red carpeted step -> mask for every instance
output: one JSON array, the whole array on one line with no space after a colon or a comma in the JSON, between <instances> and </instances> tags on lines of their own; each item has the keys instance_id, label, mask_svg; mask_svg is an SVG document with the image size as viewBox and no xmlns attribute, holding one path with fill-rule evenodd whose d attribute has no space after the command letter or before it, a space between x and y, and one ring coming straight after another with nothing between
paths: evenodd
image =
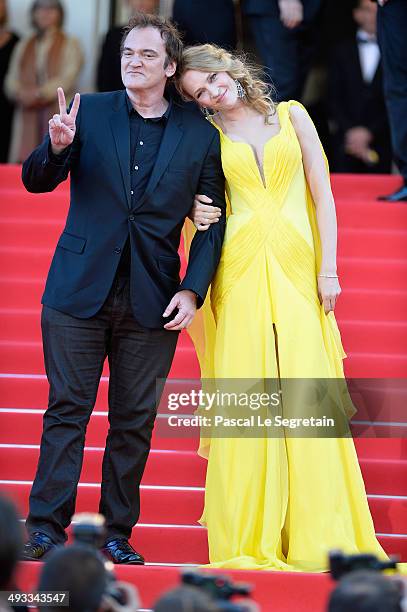
<instances>
[{"instance_id":1,"label":"red carpeted step","mask_svg":"<svg viewBox=\"0 0 407 612\"><path fill-rule=\"evenodd\" d=\"M171 512L165 518L166 525L148 525L141 523L134 528L131 541L150 562L159 563L207 563L207 547L206 530L199 526L185 526L169 524ZM388 554L399 554L402 561L407 560L407 537L397 536L392 537L380 535L379 539ZM76 510L81 511L82 489L79 486L78 499ZM4 492L8 491L13 496L15 492L1 485L0 490ZM90 510L90 505L85 509Z\"/></svg>"},{"instance_id":2,"label":"red carpeted step","mask_svg":"<svg viewBox=\"0 0 407 612\"><path fill-rule=\"evenodd\" d=\"M407 376L407 354L392 354L352 353L348 352L348 358L344 364L346 375L350 377L394 378ZM40 374L44 372L42 348L41 342L21 342L0 341L0 371L4 372ZM199 367L193 348L181 346L176 353L170 376L176 378L199 378ZM106 363L104 373L108 372Z\"/></svg>"},{"instance_id":3,"label":"red carpeted step","mask_svg":"<svg viewBox=\"0 0 407 612\"><path fill-rule=\"evenodd\" d=\"M45 284L45 280L40 279L20 278L18 277L6 279L2 277L0 279L0 307L8 309L41 308L41 298L44 291Z\"/></svg>"},{"instance_id":4,"label":"red carpeted step","mask_svg":"<svg viewBox=\"0 0 407 612\"><path fill-rule=\"evenodd\" d=\"M348 384L357 410L354 420L389 422L405 422L405 408L407 389L403 379L378 379L369 384L369 379L351 379ZM48 385L45 375L29 376L23 375L1 374L0 379L0 395L3 407L24 408L46 408L48 401ZM99 387L95 409L104 411L108 411L108 377L102 377ZM199 388L199 379L187 381L181 381L174 379L167 379L166 388L171 392L185 391L187 384L194 388ZM401 384L396 383L400 380Z\"/></svg>"},{"instance_id":5,"label":"red carpeted step","mask_svg":"<svg viewBox=\"0 0 407 612\"><path fill-rule=\"evenodd\" d=\"M248 583L253 587L252 597L260 606L262 612L275 612L280 609L286 612L324 612L329 594L335 584L327 573L315 574L265 571L209 570L199 570L228 577L235 582ZM192 568L184 567L152 566L147 565L143 567L131 566L115 566L115 573L118 580L132 583L138 590L143 609L152 607L162 593L179 585L181 581L181 572ZM16 580L18 585L27 592L33 592L39 580L39 576L43 563L26 562L19 564Z\"/></svg>"},{"instance_id":6,"label":"red carpeted step","mask_svg":"<svg viewBox=\"0 0 407 612\"><path fill-rule=\"evenodd\" d=\"M203 488L178 488L174 487L166 488L161 486L143 485L141 492L141 523L155 524L168 523L180 525L195 525L202 513L204 496ZM368 497L371 511L376 531L380 533L392 533L407 534L407 497L399 496L373 496ZM22 482L1 480L0 489L5 494L12 498L18 506L22 515L26 516L28 509L28 499L31 485ZM97 511L100 494L100 485L80 482L76 506L76 511Z\"/></svg>"},{"instance_id":7,"label":"red carpeted step","mask_svg":"<svg viewBox=\"0 0 407 612\"><path fill-rule=\"evenodd\" d=\"M407 257L407 230L402 229L404 225L396 229L390 229L386 227L378 229L359 227L340 227L338 237L338 252L349 257L383 257L383 259L403 259ZM12 217L3 215L0 219L0 224L3 247L16 248L50 249L54 248L64 227L64 217L57 218L54 216L50 218L32 217L29 210L29 219L25 213L25 225L22 231L21 219L17 216Z\"/></svg>"},{"instance_id":8,"label":"red carpeted step","mask_svg":"<svg viewBox=\"0 0 407 612\"><path fill-rule=\"evenodd\" d=\"M382 321L386 323L393 321L404 321L407 310L407 290L382 290L379 292L375 289L361 289L341 288L343 289L334 312L341 327L341 321L348 320Z\"/></svg>"},{"instance_id":9,"label":"red carpeted step","mask_svg":"<svg viewBox=\"0 0 407 612\"><path fill-rule=\"evenodd\" d=\"M41 341L6 341L0 340L0 372L11 372L24 374L28 372L36 374L44 373L42 346ZM175 378L188 377L192 378L199 377L199 368L195 353L192 347L181 347L176 352L172 367L170 372L170 376ZM105 376L108 371L108 365L106 361L104 371Z\"/></svg>"},{"instance_id":10,"label":"red carpeted step","mask_svg":"<svg viewBox=\"0 0 407 612\"><path fill-rule=\"evenodd\" d=\"M405 290L407 274L407 259L394 258L390 259L347 257L341 255L338 259L338 272L341 277L344 289L355 288ZM3 279L10 279L16 276L24 278L44 278L49 268L53 252L52 248L7 247L0 246L0 263Z\"/></svg>"},{"instance_id":11,"label":"red carpeted step","mask_svg":"<svg viewBox=\"0 0 407 612\"><path fill-rule=\"evenodd\" d=\"M344 288L336 308L336 315L339 322L343 320L363 320L404 321L407 309L407 291L397 290L381 290L379 293L376 289ZM0 308L9 310L28 309L40 311L41 305L40 303L45 284L45 279L22 279L17 277L6 279L0 278Z\"/></svg>"},{"instance_id":12,"label":"red carpeted step","mask_svg":"<svg viewBox=\"0 0 407 612\"><path fill-rule=\"evenodd\" d=\"M143 479L143 485L161 485L170 486L201 487L205 485L206 461L200 457L193 451L168 451L152 450L149 457ZM406 492L407 469L407 460L365 459L361 459L360 463L367 492L371 494L382 495L402 495ZM39 454L39 445L28 447L5 445L0 448L0 472L3 480L32 480L35 475ZM100 478L103 453L103 448L86 447L81 475L81 482L97 482Z\"/></svg>"},{"instance_id":13,"label":"red carpeted step","mask_svg":"<svg viewBox=\"0 0 407 612\"><path fill-rule=\"evenodd\" d=\"M184 487L204 487L207 462L194 451L169 451L152 449L150 453L143 477L143 485L177 486ZM0 468L1 478L5 480L32 480L35 475L39 454L39 444L35 447L7 446L0 446ZM86 447L81 475L81 482L96 482L100 481L103 452L104 448L92 447ZM386 466L390 466L389 475L390 480L398 481L399 476L399 466L403 466L403 462L384 462Z\"/></svg>"},{"instance_id":14,"label":"red carpeted step","mask_svg":"<svg viewBox=\"0 0 407 612\"><path fill-rule=\"evenodd\" d=\"M141 484L141 507L140 524L161 524L184 525L197 525L203 509L204 493L203 488L181 488L147 485ZM28 512L28 502L31 485L25 481L21 484L14 481L7 483L1 479L0 484L0 491L15 502L22 516L26 516ZM79 483L76 505L76 512L97 512L100 498L100 484ZM393 511L397 513L397 508Z\"/></svg>"},{"instance_id":15,"label":"red carpeted step","mask_svg":"<svg viewBox=\"0 0 407 612\"><path fill-rule=\"evenodd\" d=\"M43 410L11 409L1 408L0 413L0 444L10 443L17 444L39 444L42 431L42 420ZM373 438L355 438L355 445L359 456L363 458L398 459L407 460L407 439L398 437L386 438ZM104 447L108 428L107 413L94 412L91 416L86 435L86 445L96 447ZM196 450L198 445L198 438L192 436L188 438L175 436L170 438L161 436L156 427L153 433L153 448L167 450Z\"/></svg>"},{"instance_id":16,"label":"red carpeted step","mask_svg":"<svg viewBox=\"0 0 407 612\"><path fill-rule=\"evenodd\" d=\"M382 289L389 290L407 290L407 259L385 259L369 257L370 258L361 258L342 256L338 258L338 271L343 289L346 290L350 288L375 289L380 292Z\"/></svg>"},{"instance_id":17,"label":"red carpeted step","mask_svg":"<svg viewBox=\"0 0 407 612\"><path fill-rule=\"evenodd\" d=\"M344 362L344 369L346 377L351 378L375 378L379 379L383 378L402 378L407 377L407 354L363 353L353 353L347 352L347 358Z\"/></svg>"},{"instance_id":18,"label":"red carpeted step","mask_svg":"<svg viewBox=\"0 0 407 612\"><path fill-rule=\"evenodd\" d=\"M43 410L9 409L0 408L0 443L5 444L12 442L16 444L38 444L41 438ZM86 444L89 446L104 447L108 429L107 413L94 412L91 417L87 430L86 437ZM198 446L198 436L189 438L176 436L170 438L161 436L156 426L153 433L152 448L167 450L196 450Z\"/></svg>"},{"instance_id":19,"label":"red carpeted step","mask_svg":"<svg viewBox=\"0 0 407 612\"><path fill-rule=\"evenodd\" d=\"M338 252L344 254L349 257L355 257L360 258L367 257L389 259L403 259L407 258L407 230L402 227L396 230L384 228L380 229L352 228L340 227L338 234Z\"/></svg>"},{"instance_id":20,"label":"red carpeted step","mask_svg":"<svg viewBox=\"0 0 407 612\"><path fill-rule=\"evenodd\" d=\"M0 337L2 341L41 341L41 308L0 308ZM186 346L193 347L192 342L187 332L183 330L180 335L177 347Z\"/></svg>"},{"instance_id":21,"label":"red carpeted step","mask_svg":"<svg viewBox=\"0 0 407 612\"><path fill-rule=\"evenodd\" d=\"M343 320L338 322L345 350L352 352L377 352L378 348L385 353L402 353L407 346L407 324L404 320L396 321L385 321L379 320L375 321L361 320ZM4 309L0 309L1 326L0 330L1 340L19 341L41 341L41 328L40 321L42 312L38 309ZM182 333L178 345L178 349L182 346L193 346L187 333Z\"/></svg>"},{"instance_id":22,"label":"red carpeted step","mask_svg":"<svg viewBox=\"0 0 407 612\"><path fill-rule=\"evenodd\" d=\"M376 353L380 346L380 352L387 353L395 353L402 354L407 348L407 322L403 321L396 321L392 322L384 321L376 321L357 320L353 321L342 321L340 324L340 330L345 351L367 353L369 352Z\"/></svg>"}]
</instances>

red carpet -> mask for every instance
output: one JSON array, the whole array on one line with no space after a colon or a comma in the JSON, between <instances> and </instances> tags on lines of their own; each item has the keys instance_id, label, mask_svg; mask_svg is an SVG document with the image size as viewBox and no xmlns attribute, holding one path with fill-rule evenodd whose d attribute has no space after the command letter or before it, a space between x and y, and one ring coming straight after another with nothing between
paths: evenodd
<instances>
[{"instance_id":1,"label":"red carpet","mask_svg":"<svg viewBox=\"0 0 407 612\"><path fill-rule=\"evenodd\" d=\"M63 227L68 203L68 184L62 185L55 193L38 196L27 194L21 186L19 167L2 166L0 170L1 223L0 260L0 311L1 317L0 350L0 488L16 502L24 517L27 510L29 489L35 472L42 426L42 415L47 404L47 382L44 374L40 333L40 302L45 276L56 241ZM335 176L333 180L338 212L339 234L339 271L343 291L337 309L337 316L348 358L345 363L347 376L371 378L406 378L407 371L407 206L375 202L376 195L392 190L398 184L397 177ZM199 564L207 562L206 533L197 522L202 509L205 462L197 456L195 439L165 439L154 433L153 447L143 480L141 519L133 534L133 542L152 564L142 568L122 567L117 572L119 578L134 582L140 590L143 607L149 607L163 590L179 582L179 568L167 564ZM403 403L394 400L389 407L374 409L381 426L377 429L384 437L375 439L362 437L355 440L377 533L385 549L407 561L407 425ZM264 610L304 611L321 612L332 584L328 575L228 571L235 579L253 584L255 597ZM101 461L107 428L107 368L105 368L94 413L88 428L85 456L77 502L77 510L97 510ZM187 336L183 333L171 373L171 378L199 376L199 370L193 349ZM33 587L41 564L25 563L20 568L20 585L26 588ZM361 410L355 418L354 432L369 432L368 415Z\"/></svg>"}]
</instances>

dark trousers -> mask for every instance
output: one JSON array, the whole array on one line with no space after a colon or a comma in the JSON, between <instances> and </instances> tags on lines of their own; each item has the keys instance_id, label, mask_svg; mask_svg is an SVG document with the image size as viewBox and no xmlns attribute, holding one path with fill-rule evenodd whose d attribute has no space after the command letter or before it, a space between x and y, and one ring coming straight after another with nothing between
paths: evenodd
<instances>
[{"instance_id":1,"label":"dark trousers","mask_svg":"<svg viewBox=\"0 0 407 612\"><path fill-rule=\"evenodd\" d=\"M320 6L319 0L314 0L310 5L310 9L305 21L299 27L292 29L285 27L280 20L279 12L276 8L275 14L263 15L249 15L249 26L258 53L265 70L266 77L272 82L276 89L275 99L281 101L293 99L300 100L306 79L316 51L315 38L312 27Z\"/></svg>"},{"instance_id":2,"label":"dark trousers","mask_svg":"<svg viewBox=\"0 0 407 612\"><path fill-rule=\"evenodd\" d=\"M109 427L103 460L101 493L99 511L106 517L107 539L130 537L132 528L139 518L140 508L139 486L148 456L158 400L156 389L156 378L167 378L175 351L179 333L141 327L133 317L130 302L130 284L127 278L116 277L106 302L98 314L89 319L79 319L44 306L41 319L45 365L50 388L48 408L44 415L39 463L30 496L30 507L26 525L29 532L41 531L47 534L57 543L63 543L67 537L65 531L75 510L77 487L82 467L86 428L94 406L104 362L107 355L110 370L109 393Z\"/></svg>"},{"instance_id":3,"label":"dark trousers","mask_svg":"<svg viewBox=\"0 0 407 612\"><path fill-rule=\"evenodd\" d=\"M378 40L382 57L384 86L384 90L390 125L394 158L407 185L407 56L407 0L391 0L383 7L378 7L377 25L378 29Z\"/></svg>"}]
</instances>

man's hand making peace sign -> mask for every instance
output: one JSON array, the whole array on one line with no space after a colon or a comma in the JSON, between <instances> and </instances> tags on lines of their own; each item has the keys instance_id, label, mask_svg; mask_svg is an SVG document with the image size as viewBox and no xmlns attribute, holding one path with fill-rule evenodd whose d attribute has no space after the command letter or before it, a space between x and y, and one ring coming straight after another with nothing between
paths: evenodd
<instances>
[{"instance_id":1,"label":"man's hand making peace sign","mask_svg":"<svg viewBox=\"0 0 407 612\"><path fill-rule=\"evenodd\" d=\"M55 114L49 122L49 133L53 154L59 154L73 142L76 130L76 119L80 104L80 94L76 92L70 112L68 114L67 109L65 95L63 90L60 86L57 91L58 95L59 108L60 114Z\"/></svg>"}]
</instances>

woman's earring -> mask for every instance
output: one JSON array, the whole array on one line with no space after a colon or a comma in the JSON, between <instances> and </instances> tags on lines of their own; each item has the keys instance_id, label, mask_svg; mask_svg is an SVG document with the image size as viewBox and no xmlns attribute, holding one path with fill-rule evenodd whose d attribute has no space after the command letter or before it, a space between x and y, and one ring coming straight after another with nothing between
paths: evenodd
<instances>
[{"instance_id":1,"label":"woman's earring","mask_svg":"<svg viewBox=\"0 0 407 612\"><path fill-rule=\"evenodd\" d=\"M237 90L237 95L239 99L242 99L246 97L246 93L245 90L239 80L237 80L236 78L235 83Z\"/></svg>"},{"instance_id":2,"label":"woman's earring","mask_svg":"<svg viewBox=\"0 0 407 612\"><path fill-rule=\"evenodd\" d=\"M208 119L211 117L211 113L209 112L208 108L204 107L201 107L201 110L207 120Z\"/></svg>"}]
</instances>

